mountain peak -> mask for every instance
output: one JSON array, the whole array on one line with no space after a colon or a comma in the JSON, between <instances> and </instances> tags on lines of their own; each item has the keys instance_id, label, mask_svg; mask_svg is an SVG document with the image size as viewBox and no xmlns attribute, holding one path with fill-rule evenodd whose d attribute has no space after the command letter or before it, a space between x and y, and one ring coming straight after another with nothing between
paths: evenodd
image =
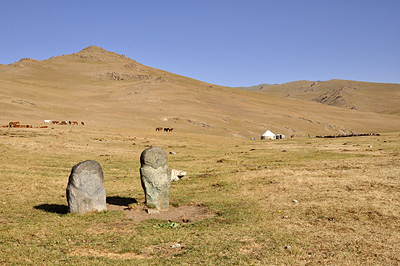
<instances>
[{"instance_id":1,"label":"mountain peak","mask_svg":"<svg viewBox=\"0 0 400 266\"><path fill-rule=\"evenodd\" d=\"M98 46L92 45L87 47L76 53L74 54L77 56L83 59L91 61L98 61L103 62L119 60L127 60L127 57L123 55L108 51L103 48L102 48Z\"/></svg>"},{"instance_id":2,"label":"mountain peak","mask_svg":"<svg viewBox=\"0 0 400 266\"><path fill-rule=\"evenodd\" d=\"M103 48L98 46L92 45L89 46L81 50L80 52L109 52L107 51Z\"/></svg>"}]
</instances>

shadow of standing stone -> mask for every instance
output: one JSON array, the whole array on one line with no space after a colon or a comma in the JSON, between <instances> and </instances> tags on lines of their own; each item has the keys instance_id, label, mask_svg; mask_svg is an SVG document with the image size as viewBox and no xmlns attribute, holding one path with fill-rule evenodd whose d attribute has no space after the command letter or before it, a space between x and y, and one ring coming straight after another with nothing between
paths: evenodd
<instances>
[{"instance_id":1,"label":"shadow of standing stone","mask_svg":"<svg viewBox=\"0 0 400 266\"><path fill-rule=\"evenodd\" d=\"M35 209L45 211L51 213L63 214L67 214L68 212L68 208L66 205L52 204L42 204L40 205L34 206Z\"/></svg>"},{"instance_id":2,"label":"shadow of standing stone","mask_svg":"<svg viewBox=\"0 0 400 266\"><path fill-rule=\"evenodd\" d=\"M124 206L128 207L129 205L134 203L138 203L138 201L134 198L129 198L116 196L106 197L106 203L112 205L120 206Z\"/></svg>"},{"instance_id":3,"label":"shadow of standing stone","mask_svg":"<svg viewBox=\"0 0 400 266\"><path fill-rule=\"evenodd\" d=\"M68 208L69 212L79 214L85 214L89 212L98 212L106 210L106 191L103 185L103 178L104 178L102 169L99 163L91 160L87 160L76 165L72 168L66 192L68 203Z\"/></svg>"},{"instance_id":4,"label":"shadow of standing stone","mask_svg":"<svg viewBox=\"0 0 400 266\"><path fill-rule=\"evenodd\" d=\"M171 170L167 164L167 154L161 149L157 147L151 147L143 151L140 158L141 166L140 170L141 182L145 194L146 204L153 207L157 208L159 210L168 210L169 206L170 198L171 174Z\"/></svg>"}]
</instances>

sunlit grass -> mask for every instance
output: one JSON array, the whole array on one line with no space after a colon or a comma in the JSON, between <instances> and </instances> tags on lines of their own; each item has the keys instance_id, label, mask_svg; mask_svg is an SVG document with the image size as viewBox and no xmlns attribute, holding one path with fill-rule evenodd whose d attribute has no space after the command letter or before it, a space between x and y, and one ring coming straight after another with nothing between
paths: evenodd
<instances>
[{"instance_id":1,"label":"sunlit grass","mask_svg":"<svg viewBox=\"0 0 400 266\"><path fill-rule=\"evenodd\" d=\"M2 196L0 200L0 264L31 265L169 265L173 264L232 265L310 265L324 264L345 265L396 265L400 262L397 255L400 224L400 200L398 196L400 169L400 145L398 134L350 139L303 139L272 141L248 141L214 137L211 145L205 137L175 134L163 139L149 135L143 144L143 139L132 140L129 132L117 135L107 132L93 139L94 131L83 134L68 131L56 135L11 137L6 134L0 135L0 192ZM173 226L168 221L152 220L135 223L124 215L123 211L109 211L81 216L68 213L65 191L72 166L84 160L97 160L103 168L107 196L134 198L142 205L144 200L139 173L139 155L148 145L156 145L175 154L169 154L169 166L189 173L182 180L171 184L171 204L178 206L193 203L205 205L218 216L206 220L188 223L180 222ZM178 242L181 248L171 248Z\"/></svg>"}]
</instances>

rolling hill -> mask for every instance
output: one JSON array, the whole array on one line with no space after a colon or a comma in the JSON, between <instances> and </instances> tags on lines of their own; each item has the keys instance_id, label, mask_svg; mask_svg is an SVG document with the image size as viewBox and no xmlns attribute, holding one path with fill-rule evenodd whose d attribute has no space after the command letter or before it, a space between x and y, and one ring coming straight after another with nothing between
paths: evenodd
<instances>
[{"instance_id":1,"label":"rolling hill","mask_svg":"<svg viewBox=\"0 0 400 266\"><path fill-rule=\"evenodd\" d=\"M399 90L386 87L378 94L372 89L367 91L376 97L380 95L387 104L375 109L363 101L348 102L345 107L357 107L352 110L326 105L311 101L330 91L331 87L306 81L296 82L296 87L288 84L267 86L260 90L265 93L247 91L207 83L146 66L122 55L107 51L97 46L90 46L78 52L54 57L40 61L26 58L9 65L0 65L0 123L6 125L10 121L20 121L21 123L41 125L45 119L85 121L86 125L102 127L120 127L154 131L154 127L172 127L183 133L208 134L245 138L258 137L267 129L280 133L296 135L361 132L379 132L400 131L400 116L384 113L399 114L399 108L392 103L399 97ZM365 89L360 89L358 83L347 82L345 90L355 94ZM368 98L368 92L363 93L363 97ZM328 84L343 81L329 81Z\"/></svg>"},{"instance_id":2,"label":"rolling hill","mask_svg":"<svg viewBox=\"0 0 400 266\"><path fill-rule=\"evenodd\" d=\"M249 87L240 87L239 89L251 91L256 91L274 95L311 101L328 105L355 110L400 115L400 84L362 82L356 81L334 79L326 81L298 81L281 84L277 84L271 85L265 84Z\"/></svg>"}]
</instances>

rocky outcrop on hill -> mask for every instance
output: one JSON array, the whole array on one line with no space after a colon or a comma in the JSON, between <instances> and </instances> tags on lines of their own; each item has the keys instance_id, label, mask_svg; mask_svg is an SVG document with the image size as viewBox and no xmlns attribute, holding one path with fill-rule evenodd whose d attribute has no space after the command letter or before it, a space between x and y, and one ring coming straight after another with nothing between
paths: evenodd
<instances>
[{"instance_id":1,"label":"rocky outcrop on hill","mask_svg":"<svg viewBox=\"0 0 400 266\"><path fill-rule=\"evenodd\" d=\"M99 76L104 77L104 76L108 79L116 81L131 80L131 81L142 80L147 80L154 79L155 77L151 75L147 74L134 74L122 73L112 72L108 72L104 75L102 74Z\"/></svg>"},{"instance_id":2,"label":"rocky outcrop on hill","mask_svg":"<svg viewBox=\"0 0 400 266\"><path fill-rule=\"evenodd\" d=\"M33 62L37 62L37 60L30 58L23 58L21 59L17 62L10 64L9 65L9 66L18 67L22 68L23 67Z\"/></svg>"},{"instance_id":3,"label":"rocky outcrop on hill","mask_svg":"<svg viewBox=\"0 0 400 266\"><path fill-rule=\"evenodd\" d=\"M85 48L77 53L73 54L77 57L86 61L103 62L111 61L116 60L130 60L132 59L128 59L125 55L119 54L112 52L107 51L104 49L100 47L94 46L90 46L86 48Z\"/></svg>"},{"instance_id":4,"label":"rocky outcrop on hill","mask_svg":"<svg viewBox=\"0 0 400 266\"><path fill-rule=\"evenodd\" d=\"M343 88L334 89L327 92L312 99L312 101L320 103L329 105L334 106L349 108L355 109L355 107L350 105L348 97L353 94L352 90L357 90L356 88L346 87L341 87Z\"/></svg>"}]
</instances>

